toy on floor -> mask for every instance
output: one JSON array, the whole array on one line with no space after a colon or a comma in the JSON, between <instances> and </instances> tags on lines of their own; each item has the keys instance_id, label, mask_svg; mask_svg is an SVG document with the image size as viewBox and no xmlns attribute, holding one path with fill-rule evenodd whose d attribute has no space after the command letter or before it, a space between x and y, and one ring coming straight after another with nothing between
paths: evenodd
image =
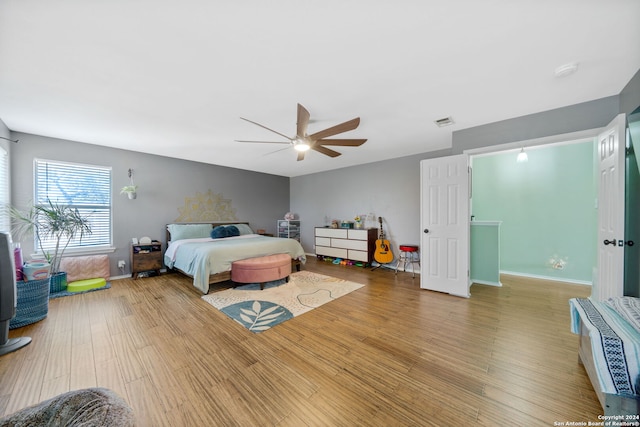
<instances>
[{"instance_id":1,"label":"toy on floor","mask_svg":"<svg viewBox=\"0 0 640 427\"><path fill-rule=\"evenodd\" d=\"M87 279L71 282L67 284L67 292L80 292L89 290L99 288L106 286L106 280L103 278L94 278L90 279Z\"/></svg>"}]
</instances>

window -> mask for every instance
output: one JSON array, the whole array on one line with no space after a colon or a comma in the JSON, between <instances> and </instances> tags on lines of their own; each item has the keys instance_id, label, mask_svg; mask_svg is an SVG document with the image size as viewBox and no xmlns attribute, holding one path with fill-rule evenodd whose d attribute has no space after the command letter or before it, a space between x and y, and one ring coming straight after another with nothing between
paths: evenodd
<instances>
[{"instance_id":1,"label":"window","mask_svg":"<svg viewBox=\"0 0 640 427\"><path fill-rule=\"evenodd\" d=\"M0 147L0 231L10 231L10 217L8 208L10 203L9 196L9 161L7 151L2 147Z\"/></svg>"},{"instance_id":2,"label":"window","mask_svg":"<svg viewBox=\"0 0 640 427\"><path fill-rule=\"evenodd\" d=\"M83 251L110 247L112 242L111 183L111 167L106 167L48 161L36 158L34 168L35 204L44 206L48 205L49 201L55 204L67 205L78 209L79 213L88 218L91 226L92 234L83 236L82 240L73 239L66 250L75 250ZM48 238L41 243L45 251L54 250L55 240Z\"/></svg>"}]
</instances>

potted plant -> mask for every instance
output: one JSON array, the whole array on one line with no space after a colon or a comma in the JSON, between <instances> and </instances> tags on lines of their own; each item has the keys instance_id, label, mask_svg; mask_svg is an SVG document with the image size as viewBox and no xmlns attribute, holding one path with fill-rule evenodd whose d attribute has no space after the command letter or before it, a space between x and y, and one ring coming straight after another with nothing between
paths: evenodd
<instances>
[{"instance_id":1,"label":"potted plant","mask_svg":"<svg viewBox=\"0 0 640 427\"><path fill-rule=\"evenodd\" d=\"M127 194L128 198L131 199L136 199L137 195L137 185L127 185L122 188L120 194Z\"/></svg>"},{"instance_id":2,"label":"potted plant","mask_svg":"<svg viewBox=\"0 0 640 427\"><path fill-rule=\"evenodd\" d=\"M15 221L14 232L19 238L26 235L35 234L39 248L49 263L49 272L51 279L52 292L57 292L66 289L66 273L60 271L60 263L64 252L72 239L77 238L81 240L83 236L91 234L91 225L88 218L81 215L77 208L72 207L47 200L46 204L32 206L27 212L23 212L13 207L11 209L11 215ZM42 243L42 239L55 240L55 245L52 253L45 250Z\"/></svg>"},{"instance_id":3,"label":"potted plant","mask_svg":"<svg viewBox=\"0 0 640 427\"><path fill-rule=\"evenodd\" d=\"M121 189L121 194L127 194L128 198L131 199L136 199L137 195L137 187L134 183L133 178L133 169L129 169L128 171L128 175L130 182L130 184L125 186Z\"/></svg>"}]
</instances>

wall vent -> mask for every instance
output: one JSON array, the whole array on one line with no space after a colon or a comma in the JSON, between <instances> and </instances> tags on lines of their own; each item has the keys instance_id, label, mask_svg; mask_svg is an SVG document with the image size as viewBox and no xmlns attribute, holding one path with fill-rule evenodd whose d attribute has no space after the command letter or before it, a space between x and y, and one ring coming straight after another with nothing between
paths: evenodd
<instances>
[{"instance_id":1,"label":"wall vent","mask_svg":"<svg viewBox=\"0 0 640 427\"><path fill-rule=\"evenodd\" d=\"M438 119L433 122L439 127L441 127L448 126L454 124L454 122L452 118L450 117L446 117L444 118Z\"/></svg>"}]
</instances>

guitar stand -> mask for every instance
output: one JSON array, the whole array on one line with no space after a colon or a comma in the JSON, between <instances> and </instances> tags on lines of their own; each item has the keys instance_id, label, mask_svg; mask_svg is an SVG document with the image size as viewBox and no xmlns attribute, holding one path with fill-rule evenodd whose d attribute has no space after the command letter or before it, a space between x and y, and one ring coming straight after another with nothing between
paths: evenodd
<instances>
[{"instance_id":1,"label":"guitar stand","mask_svg":"<svg viewBox=\"0 0 640 427\"><path fill-rule=\"evenodd\" d=\"M386 265L390 265L389 263L385 263L385 264L380 263L376 266L372 267L370 271L373 271L381 267Z\"/></svg>"}]
</instances>

